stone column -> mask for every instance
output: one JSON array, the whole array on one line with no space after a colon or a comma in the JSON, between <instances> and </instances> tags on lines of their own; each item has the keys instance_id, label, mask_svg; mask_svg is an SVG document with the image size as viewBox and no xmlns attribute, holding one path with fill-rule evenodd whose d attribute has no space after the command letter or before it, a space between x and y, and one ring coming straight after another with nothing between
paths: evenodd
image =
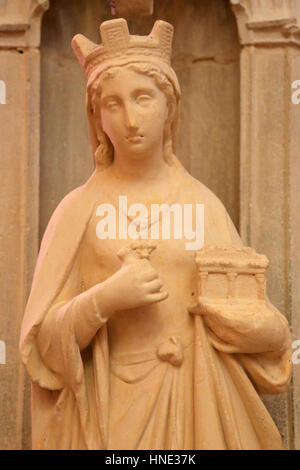
<instances>
[{"instance_id":1,"label":"stone column","mask_svg":"<svg viewBox=\"0 0 300 470\"><path fill-rule=\"evenodd\" d=\"M18 346L20 327L38 249L39 156L40 58L39 46L40 42L40 25L43 12L48 8L48 2L44 0L0 0L0 77L1 85L0 116L1 141L0 150L0 172L1 176L0 195L0 275L1 283L0 310L0 340L5 346L5 360L0 360L0 449L19 449L30 446L29 389L19 357Z\"/></svg>"},{"instance_id":2,"label":"stone column","mask_svg":"<svg viewBox=\"0 0 300 470\"><path fill-rule=\"evenodd\" d=\"M299 288L300 270L300 167L299 163L300 139L300 105L294 105L291 101L292 90L291 85L293 81L300 78L300 2L296 0L231 0L232 8L236 16L241 46L241 124L240 225L243 241L269 257L271 263L268 281L268 292L272 301L287 317L292 327L294 339L300 338L300 292ZM300 365L294 365L293 384L287 396L267 398L266 403L280 430L284 436L286 447L300 449Z\"/></svg>"}]
</instances>

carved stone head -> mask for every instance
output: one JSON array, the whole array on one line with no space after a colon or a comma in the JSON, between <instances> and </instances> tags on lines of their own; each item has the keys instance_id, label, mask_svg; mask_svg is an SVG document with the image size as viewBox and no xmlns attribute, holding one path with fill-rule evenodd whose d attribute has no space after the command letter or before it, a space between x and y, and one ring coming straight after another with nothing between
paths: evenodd
<instances>
[{"instance_id":1,"label":"carved stone head","mask_svg":"<svg viewBox=\"0 0 300 470\"><path fill-rule=\"evenodd\" d=\"M72 47L82 67L88 78L87 89L87 111L90 131L96 167L104 169L112 163L114 156L114 148L118 143L108 131L101 117L101 96L104 88L117 76L122 89L126 89L126 83L131 84L131 92L135 93L132 84L135 74L145 77L144 81L150 83L161 93L165 95L167 108L166 118L160 126L159 122L160 116L153 114L152 128L156 123L156 130L152 129L152 135L147 139L147 131L144 136L143 142L132 142L134 151L138 151L139 145L141 150L154 138L153 132L162 132L164 158L169 165L178 162L175 156L179 109L180 89L176 75L170 64L173 28L170 24L163 21L156 21L152 30L148 36L134 36L129 34L127 23L125 19L116 19L102 23L100 29L102 44L98 45L90 41L82 35L77 35L73 38ZM143 106L141 113L141 133L143 133L143 126L150 128L145 117L143 122L143 115L148 114L148 123L151 110L146 102L146 93L136 97ZM158 103L152 103L152 108L157 110ZM137 82L141 82L141 78L137 78ZM117 106L115 101L115 110Z\"/></svg>"}]
</instances>

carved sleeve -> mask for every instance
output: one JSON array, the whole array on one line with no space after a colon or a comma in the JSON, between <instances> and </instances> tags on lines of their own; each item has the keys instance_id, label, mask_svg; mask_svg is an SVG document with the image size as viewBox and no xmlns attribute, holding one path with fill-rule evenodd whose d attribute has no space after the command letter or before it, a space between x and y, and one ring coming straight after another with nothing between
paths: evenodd
<instances>
[{"instance_id":1,"label":"carved sleeve","mask_svg":"<svg viewBox=\"0 0 300 470\"><path fill-rule=\"evenodd\" d=\"M292 368L291 357L291 335L288 322L285 318L266 297L264 310L255 312L247 311L235 316L229 311L217 312L203 317L208 329L208 333L211 343L225 358L227 354L232 354L244 369L259 393L277 394L286 391L290 382ZM231 245L241 246L242 242L230 218L226 212Z\"/></svg>"},{"instance_id":2,"label":"carved sleeve","mask_svg":"<svg viewBox=\"0 0 300 470\"><path fill-rule=\"evenodd\" d=\"M83 292L79 292L82 288L80 278L80 249L67 279L63 286L55 302L48 312L41 325L39 331L37 338L37 344L41 355L45 364L55 372L60 372L63 352L68 341L75 342L78 348L82 350L86 348L92 340L99 329L107 321L102 316L95 294L97 285Z\"/></svg>"}]
</instances>

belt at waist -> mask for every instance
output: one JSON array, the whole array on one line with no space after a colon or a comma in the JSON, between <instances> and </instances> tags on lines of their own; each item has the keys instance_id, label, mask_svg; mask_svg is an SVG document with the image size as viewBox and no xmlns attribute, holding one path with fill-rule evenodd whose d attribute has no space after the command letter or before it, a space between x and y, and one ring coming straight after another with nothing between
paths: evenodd
<instances>
[{"instance_id":1,"label":"belt at waist","mask_svg":"<svg viewBox=\"0 0 300 470\"><path fill-rule=\"evenodd\" d=\"M174 366L178 367L182 364L184 356L184 349L188 347L193 342L193 338L190 337L188 338L176 336L170 336L167 340L163 342L156 348L151 350L133 353L124 354L116 355L111 356L111 365L129 365L138 364L149 361L152 361L156 359L160 359L162 361L168 362Z\"/></svg>"}]
</instances>

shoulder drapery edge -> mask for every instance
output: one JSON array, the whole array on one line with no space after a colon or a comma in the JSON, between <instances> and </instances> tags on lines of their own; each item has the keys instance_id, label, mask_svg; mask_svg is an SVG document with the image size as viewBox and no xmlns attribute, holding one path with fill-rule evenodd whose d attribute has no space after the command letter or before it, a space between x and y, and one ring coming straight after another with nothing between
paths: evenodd
<instances>
[{"instance_id":1,"label":"shoulder drapery edge","mask_svg":"<svg viewBox=\"0 0 300 470\"><path fill-rule=\"evenodd\" d=\"M69 193L60 203L55 210L50 220L42 240L41 246L34 273L31 291L27 304L22 324L19 349L23 363L32 381L37 382L41 387L56 390L62 388L62 383L54 373L44 365L35 343L35 338L40 325L48 310L52 305L72 268L73 262L79 247L90 217L93 205L93 196L97 180L97 172L95 171L86 183ZM69 232L72 226L72 237L65 237L60 234Z\"/></svg>"}]
</instances>

